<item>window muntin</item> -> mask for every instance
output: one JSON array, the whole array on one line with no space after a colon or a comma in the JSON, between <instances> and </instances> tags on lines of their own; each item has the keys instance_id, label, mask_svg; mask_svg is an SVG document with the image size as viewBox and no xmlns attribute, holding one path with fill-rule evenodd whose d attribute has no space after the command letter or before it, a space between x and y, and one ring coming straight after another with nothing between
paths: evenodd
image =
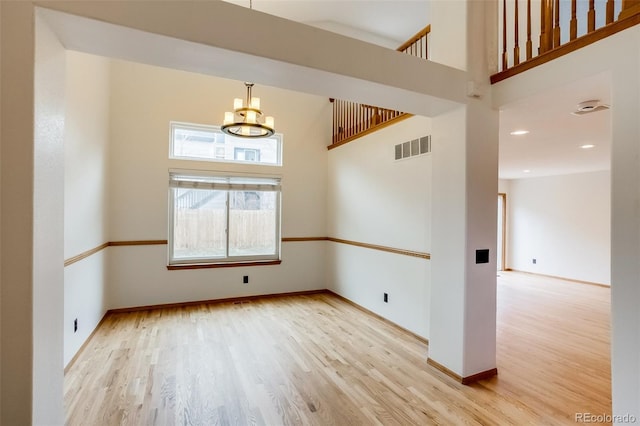
<instances>
[{"instance_id":1,"label":"window muntin","mask_svg":"<svg viewBox=\"0 0 640 426\"><path fill-rule=\"evenodd\" d=\"M175 122L171 122L170 147L170 159L179 159L205 161L231 162L281 166L282 135L276 134L268 138L240 138L227 135L222 132L218 126L210 126Z\"/></svg>"},{"instance_id":2,"label":"window muntin","mask_svg":"<svg viewBox=\"0 0 640 426\"><path fill-rule=\"evenodd\" d=\"M278 260L280 251L280 178L262 178L256 177L212 175L197 173L170 172L169 189L170 218L169 265L186 264L240 262Z\"/></svg>"}]
</instances>

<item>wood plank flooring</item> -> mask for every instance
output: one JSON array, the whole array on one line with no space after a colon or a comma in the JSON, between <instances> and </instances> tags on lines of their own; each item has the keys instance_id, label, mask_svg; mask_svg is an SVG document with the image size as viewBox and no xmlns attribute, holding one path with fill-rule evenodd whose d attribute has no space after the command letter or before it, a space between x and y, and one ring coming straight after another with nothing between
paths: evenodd
<instances>
[{"instance_id":1,"label":"wood plank flooring","mask_svg":"<svg viewBox=\"0 0 640 426\"><path fill-rule=\"evenodd\" d=\"M575 424L575 413L611 414L609 342L609 289L513 273L502 273L498 288L498 377L465 387L427 364L427 344L329 294L262 299L244 303L223 303L109 315L64 377L67 425L462 425Z\"/></svg>"}]
</instances>

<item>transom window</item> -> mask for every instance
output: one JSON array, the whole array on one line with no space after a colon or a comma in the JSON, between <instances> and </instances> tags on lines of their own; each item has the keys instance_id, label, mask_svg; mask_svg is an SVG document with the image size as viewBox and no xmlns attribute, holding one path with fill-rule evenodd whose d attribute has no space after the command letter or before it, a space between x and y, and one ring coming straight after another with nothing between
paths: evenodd
<instances>
[{"instance_id":1,"label":"transom window","mask_svg":"<svg viewBox=\"0 0 640 426\"><path fill-rule=\"evenodd\" d=\"M276 134L268 138L240 138L227 135L222 132L218 126L211 126L183 123L171 122L170 158L203 161L214 161L248 163L281 166L282 162L281 158L282 146L282 134Z\"/></svg>"},{"instance_id":2,"label":"transom window","mask_svg":"<svg viewBox=\"0 0 640 426\"><path fill-rule=\"evenodd\" d=\"M236 262L251 262L279 260L280 252L280 178L272 178L236 176L227 176L197 172L171 171L169 180L170 220L169 265Z\"/></svg>"}]
</instances>

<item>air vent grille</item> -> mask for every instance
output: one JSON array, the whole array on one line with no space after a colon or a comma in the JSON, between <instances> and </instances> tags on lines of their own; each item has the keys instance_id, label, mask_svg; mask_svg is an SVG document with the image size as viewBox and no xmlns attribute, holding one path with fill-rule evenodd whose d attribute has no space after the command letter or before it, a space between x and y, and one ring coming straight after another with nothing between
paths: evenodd
<instances>
[{"instance_id":1,"label":"air vent grille","mask_svg":"<svg viewBox=\"0 0 640 426\"><path fill-rule=\"evenodd\" d=\"M408 158L420 155L431 153L431 135L427 135L420 138L398 144L395 145L394 150L394 159L399 160Z\"/></svg>"}]
</instances>

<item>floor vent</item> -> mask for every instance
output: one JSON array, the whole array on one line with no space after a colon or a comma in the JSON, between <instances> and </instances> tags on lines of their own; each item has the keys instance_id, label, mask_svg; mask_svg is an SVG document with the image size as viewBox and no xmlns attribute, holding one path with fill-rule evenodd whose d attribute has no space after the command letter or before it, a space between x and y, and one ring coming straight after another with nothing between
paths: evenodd
<instances>
[{"instance_id":1,"label":"floor vent","mask_svg":"<svg viewBox=\"0 0 640 426\"><path fill-rule=\"evenodd\" d=\"M427 135L420 138L405 142L395 145L394 154L395 160L399 160L404 159L411 157L431 153L431 136Z\"/></svg>"}]
</instances>

